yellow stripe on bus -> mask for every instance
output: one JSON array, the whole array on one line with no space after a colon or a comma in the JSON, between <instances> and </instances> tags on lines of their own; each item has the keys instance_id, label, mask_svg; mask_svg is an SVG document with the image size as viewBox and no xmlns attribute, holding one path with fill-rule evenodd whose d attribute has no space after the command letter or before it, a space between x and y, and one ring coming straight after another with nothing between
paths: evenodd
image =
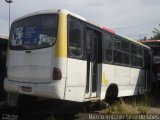
<instances>
[{"instance_id":1,"label":"yellow stripe on bus","mask_svg":"<svg viewBox=\"0 0 160 120\"><path fill-rule=\"evenodd\" d=\"M108 85L109 83L110 82L106 79L106 75L107 74L103 73L102 78L102 84L104 85Z\"/></svg>"},{"instance_id":2,"label":"yellow stripe on bus","mask_svg":"<svg viewBox=\"0 0 160 120\"><path fill-rule=\"evenodd\" d=\"M67 56L67 15L63 13L60 13L59 16L58 26L58 30L57 39L55 47L55 57L62 57L66 58Z\"/></svg>"}]
</instances>

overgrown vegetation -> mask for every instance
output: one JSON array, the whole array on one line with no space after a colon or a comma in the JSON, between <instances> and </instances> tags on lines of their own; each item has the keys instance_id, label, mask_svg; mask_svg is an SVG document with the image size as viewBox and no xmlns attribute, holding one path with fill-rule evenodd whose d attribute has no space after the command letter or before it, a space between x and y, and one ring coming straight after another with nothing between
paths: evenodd
<instances>
[{"instance_id":1,"label":"overgrown vegetation","mask_svg":"<svg viewBox=\"0 0 160 120\"><path fill-rule=\"evenodd\" d=\"M142 96L138 96L138 97L136 96L128 98L119 98L121 99L117 102L113 104L108 108L104 110L107 114L121 114L125 115L138 114L147 114L148 111L151 104L152 104L152 100L153 98L149 96L151 95L146 94Z\"/></svg>"},{"instance_id":2,"label":"overgrown vegetation","mask_svg":"<svg viewBox=\"0 0 160 120\"><path fill-rule=\"evenodd\" d=\"M159 40L160 38L160 23L158 27L159 28L154 28L152 32L153 32L153 36L151 38L147 38L146 36L142 39L140 39L144 41L147 40Z\"/></svg>"},{"instance_id":3,"label":"overgrown vegetation","mask_svg":"<svg viewBox=\"0 0 160 120\"><path fill-rule=\"evenodd\" d=\"M154 28L153 33L154 34L152 39L158 40L159 38L160 40L160 30L158 28ZM160 23L159 26L160 28Z\"/></svg>"}]
</instances>

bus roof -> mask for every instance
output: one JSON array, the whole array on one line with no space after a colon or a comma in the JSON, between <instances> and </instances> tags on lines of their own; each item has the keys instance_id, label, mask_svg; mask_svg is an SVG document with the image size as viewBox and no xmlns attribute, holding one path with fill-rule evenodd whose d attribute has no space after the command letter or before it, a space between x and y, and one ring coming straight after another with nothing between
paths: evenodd
<instances>
[{"instance_id":1,"label":"bus roof","mask_svg":"<svg viewBox=\"0 0 160 120\"><path fill-rule=\"evenodd\" d=\"M115 31L112 30L108 28L98 24L92 21L88 20L83 17L79 15L69 11L65 9L52 9L50 10L45 10L31 13L18 18L13 21L14 22L15 22L21 19L32 16L37 15L43 14L56 13L63 13L67 15L69 14L77 18L89 23L90 24L91 24L100 28L104 30L113 34L116 34Z\"/></svg>"},{"instance_id":2,"label":"bus roof","mask_svg":"<svg viewBox=\"0 0 160 120\"><path fill-rule=\"evenodd\" d=\"M134 43L138 44L147 48L150 49L150 47L149 47L146 45L145 45L142 43L138 41L131 38L125 37L126 38L130 41Z\"/></svg>"},{"instance_id":3,"label":"bus roof","mask_svg":"<svg viewBox=\"0 0 160 120\"><path fill-rule=\"evenodd\" d=\"M102 29L109 32L113 34L116 34L116 32L106 27L102 26L101 27Z\"/></svg>"},{"instance_id":4,"label":"bus roof","mask_svg":"<svg viewBox=\"0 0 160 120\"><path fill-rule=\"evenodd\" d=\"M8 38L8 35L0 34L0 39L8 40L9 36Z\"/></svg>"},{"instance_id":5,"label":"bus roof","mask_svg":"<svg viewBox=\"0 0 160 120\"><path fill-rule=\"evenodd\" d=\"M145 43L156 42L160 42L160 40L143 40L145 41L141 41L139 42Z\"/></svg>"},{"instance_id":6,"label":"bus roof","mask_svg":"<svg viewBox=\"0 0 160 120\"><path fill-rule=\"evenodd\" d=\"M14 20L14 22L15 22L21 19L32 16L37 15L43 14L54 13L62 13L68 15L69 14L75 17L84 21L97 27L101 28L101 29L113 34L116 35L116 32L108 28L103 26L91 21L86 19L83 17L79 15L69 11L65 9L54 9L50 10L46 10L35 12L34 12L30 14L25 15L19 18ZM137 41L130 38L124 37L125 38L133 42L143 46L150 49L151 48ZM120 34L119 36L121 36Z\"/></svg>"}]
</instances>

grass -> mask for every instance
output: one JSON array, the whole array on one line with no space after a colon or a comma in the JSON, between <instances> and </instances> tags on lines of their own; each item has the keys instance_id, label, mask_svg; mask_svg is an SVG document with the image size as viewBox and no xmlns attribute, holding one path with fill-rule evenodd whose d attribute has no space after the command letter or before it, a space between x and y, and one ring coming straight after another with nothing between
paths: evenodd
<instances>
[{"instance_id":1,"label":"grass","mask_svg":"<svg viewBox=\"0 0 160 120\"><path fill-rule=\"evenodd\" d=\"M130 99L126 98L128 99L120 98L120 100L119 101L113 104L108 108L104 110L107 114L121 114L125 115L140 114L147 114L147 113L152 102L152 97L151 97L147 94L141 96L135 97L137 96L133 97L128 98Z\"/></svg>"},{"instance_id":2,"label":"grass","mask_svg":"<svg viewBox=\"0 0 160 120\"><path fill-rule=\"evenodd\" d=\"M109 114L122 114L126 115L133 114L138 114L137 107L135 107L127 103L125 103L121 98L121 100L117 102L110 106L108 107L110 108L105 109L105 112Z\"/></svg>"},{"instance_id":3,"label":"grass","mask_svg":"<svg viewBox=\"0 0 160 120\"><path fill-rule=\"evenodd\" d=\"M140 114L147 114L148 111L150 106L151 106L153 99L149 94L144 94L141 100L140 100L137 105L138 107L139 112L140 110Z\"/></svg>"}]
</instances>

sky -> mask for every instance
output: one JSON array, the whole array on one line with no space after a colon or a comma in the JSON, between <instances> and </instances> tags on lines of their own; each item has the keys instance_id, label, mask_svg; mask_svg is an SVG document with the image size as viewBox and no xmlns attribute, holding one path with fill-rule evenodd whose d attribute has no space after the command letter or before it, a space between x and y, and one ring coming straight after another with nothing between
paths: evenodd
<instances>
[{"instance_id":1,"label":"sky","mask_svg":"<svg viewBox=\"0 0 160 120\"><path fill-rule=\"evenodd\" d=\"M143 39L146 35L149 39L152 35L153 37L153 32L154 28L160 28L159 23L160 25L160 17L159 13L160 9L160 0L12 0L11 7L11 22L12 24L13 20L26 14L28 14L32 12L43 10L54 9L66 9L82 16L90 20L109 28L113 30L120 35L121 35L135 39ZM8 10L9 12L9 7L8 3L5 2L5 0L0 0L0 34L8 34L9 32L9 17Z\"/></svg>"}]
</instances>

